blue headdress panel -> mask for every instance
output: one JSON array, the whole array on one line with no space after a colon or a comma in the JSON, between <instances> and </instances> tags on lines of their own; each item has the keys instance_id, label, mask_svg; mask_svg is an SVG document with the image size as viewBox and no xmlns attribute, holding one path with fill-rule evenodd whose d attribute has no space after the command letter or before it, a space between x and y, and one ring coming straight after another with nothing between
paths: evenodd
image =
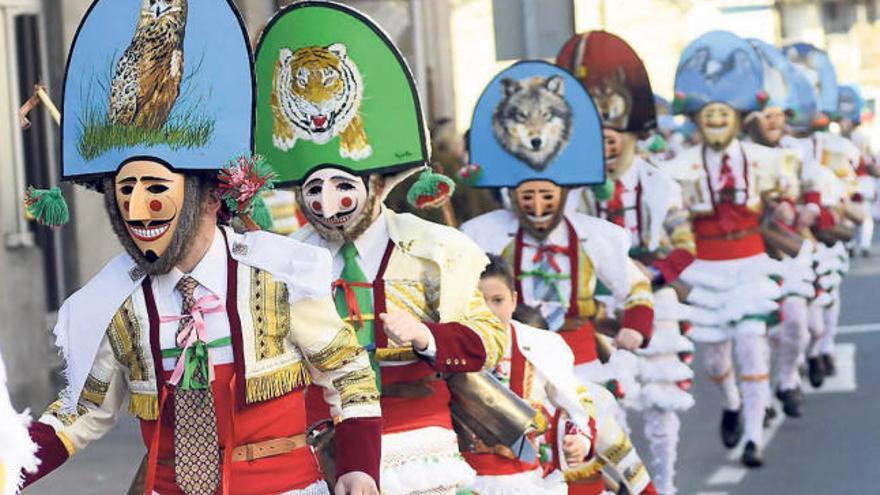
<instances>
[{"instance_id":1,"label":"blue headdress panel","mask_svg":"<svg viewBox=\"0 0 880 495\"><path fill-rule=\"evenodd\" d=\"M474 185L478 187L515 187L526 180L549 180L560 186L573 186L603 183L605 179L602 125L597 110L583 86L567 71L545 61L521 61L501 72L490 82L478 101L472 119L469 138L470 160L481 168Z\"/></svg>"},{"instance_id":2,"label":"blue headdress panel","mask_svg":"<svg viewBox=\"0 0 880 495\"><path fill-rule=\"evenodd\" d=\"M657 126L662 131L669 131L674 130L677 126L673 112L673 107L671 102L662 96L654 92L654 101L656 109L657 119Z\"/></svg>"},{"instance_id":3,"label":"blue headdress panel","mask_svg":"<svg viewBox=\"0 0 880 495\"><path fill-rule=\"evenodd\" d=\"M806 43L795 43L784 48L783 52L788 59L806 78L811 84L816 95L819 109L830 116L836 114L838 106L838 87L834 68L827 54L814 46Z\"/></svg>"},{"instance_id":4,"label":"blue headdress panel","mask_svg":"<svg viewBox=\"0 0 880 495\"><path fill-rule=\"evenodd\" d=\"M790 111L788 122L793 129L799 131L808 131L812 129L814 120L818 112L818 104L813 90L813 86L802 72L798 69L794 69L792 78L791 97L793 101L793 107Z\"/></svg>"},{"instance_id":5,"label":"blue headdress panel","mask_svg":"<svg viewBox=\"0 0 880 495\"><path fill-rule=\"evenodd\" d=\"M133 159L147 159L163 162L177 170L216 171L236 155L250 153L252 148L253 110L253 71L248 39L238 13L228 0L95 0L80 26L71 49L65 78L62 132L62 166L64 178L84 182L95 181Z\"/></svg>"},{"instance_id":6,"label":"blue headdress panel","mask_svg":"<svg viewBox=\"0 0 880 495\"><path fill-rule=\"evenodd\" d=\"M685 48L676 71L675 84L676 110L680 113L695 113L708 103L717 102L726 104L741 112L753 111L760 108L759 93L762 89L762 79L761 64L751 46L745 40L734 34L726 31L712 31L702 35L693 41Z\"/></svg>"},{"instance_id":7,"label":"blue headdress panel","mask_svg":"<svg viewBox=\"0 0 880 495\"><path fill-rule=\"evenodd\" d=\"M752 46L762 66L763 84L763 90L766 94L767 100L764 107L779 107L785 110L793 110L796 102L792 92L792 88L795 69L788 61L779 49L759 39L751 38L747 40Z\"/></svg>"},{"instance_id":8,"label":"blue headdress panel","mask_svg":"<svg viewBox=\"0 0 880 495\"><path fill-rule=\"evenodd\" d=\"M839 85L839 104L838 109L840 118L849 120L855 124L860 124L862 113L866 104L857 85Z\"/></svg>"}]
</instances>

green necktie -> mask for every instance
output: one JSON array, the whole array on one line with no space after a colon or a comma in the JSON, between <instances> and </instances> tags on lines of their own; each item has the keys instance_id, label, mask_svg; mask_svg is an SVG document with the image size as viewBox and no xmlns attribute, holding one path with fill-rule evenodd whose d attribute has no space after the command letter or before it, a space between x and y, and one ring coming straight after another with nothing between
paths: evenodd
<instances>
[{"instance_id":1,"label":"green necktie","mask_svg":"<svg viewBox=\"0 0 880 495\"><path fill-rule=\"evenodd\" d=\"M344 284L336 284L335 297L336 308L340 316L355 327L358 343L368 351L371 365L376 377L377 388L381 393L381 383L379 366L375 356L375 340L374 313L372 297L372 284L367 279L357 262L358 250L352 242L346 242L340 249L344 262L340 277ZM349 307L348 301L354 299L357 303L357 311Z\"/></svg>"}]
</instances>

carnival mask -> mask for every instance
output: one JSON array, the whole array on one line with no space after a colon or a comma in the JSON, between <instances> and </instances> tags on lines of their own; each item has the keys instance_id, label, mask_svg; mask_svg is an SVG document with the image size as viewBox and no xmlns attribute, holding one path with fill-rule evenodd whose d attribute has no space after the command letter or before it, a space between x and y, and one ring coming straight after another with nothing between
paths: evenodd
<instances>
[{"instance_id":1,"label":"carnival mask","mask_svg":"<svg viewBox=\"0 0 880 495\"><path fill-rule=\"evenodd\" d=\"M734 138L738 132L740 120L739 115L733 108L725 104L716 102L705 105L696 115L696 123L700 130L704 138L704 142L714 149L718 151L725 149Z\"/></svg>"},{"instance_id":2,"label":"carnival mask","mask_svg":"<svg viewBox=\"0 0 880 495\"><path fill-rule=\"evenodd\" d=\"M757 141L765 145L773 147L778 145L783 136L785 129L786 117L784 111L779 107L768 107L758 114L757 119L757 127L761 137Z\"/></svg>"},{"instance_id":3,"label":"carnival mask","mask_svg":"<svg viewBox=\"0 0 880 495\"><path fill-rule=\"evenodd\" d=\"M126 228L132 240L148 261L155 261L165 253L176 229L184 202L185 188L183 174L174 173L164 166L154 162L144 161L135 161L124 165L115 176L115 195L118 208Z\"/></svg>"},{"instance_id":4,"label":"carnival mask","mask_svg":"<svg viewBox=\"0 0 880 495\"><path fill-rule=\"evenodd\" d=\"M329 240L341 240L348 241L357 238L372 222L374 209L379 205L376 195L371 193L363 178L337 168L323 168L308 176L299 190L300 203L308 219L322 235Z\"/></svg>"},{"instance_id":5,"label":"carnival mask","mask_svg":"<svg viewBox=\"0 0 880 495\"><path fill-rule=\"evenodd\" d=\"M631 134L622 132L608 128L603 129L605 166L606 172L614 178L618 178L629 169L633 160L635 148L635 139Z\"/></svg>"},{"instance_id":6,"label":"carnival mask","mask_svg":"<svg viewBox=\"0 0 880 495\"><path fill-rule=\"evenodd\" d=\"M511 201L521 221L523 227L536 238L544 240L562 220L566 194L566 190L550 181L542 180L532 180L521 184L511 191Z\"/></svg>"}]
</instances>

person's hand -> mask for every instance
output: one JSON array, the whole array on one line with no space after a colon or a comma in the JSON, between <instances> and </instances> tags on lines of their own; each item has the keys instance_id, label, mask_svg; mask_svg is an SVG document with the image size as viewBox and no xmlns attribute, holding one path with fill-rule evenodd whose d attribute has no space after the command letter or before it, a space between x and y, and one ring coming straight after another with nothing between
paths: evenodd
<instances>
[{"instance_id":1,"label":"person's hand","mask_svg":"<svg viewBox=\"0 0 880 495\"><path fill-rule=\"evenodd\" d=\"M395 312L383 313L379 315L384 325L384 329L386 334L396 345L401 346L412 345L413 349L417 351L423 351L428 348L429 341L428 336L430 331L425 324L418 320L410 313L403 311L393 311Z\"/></svg>"},{"instance_id":2,"label":"person's hand","mask_svg":"<svg viewBox=\"0 0 880 495\"><path fill-rule=\"evenodd\" d=\"M639 349L644 341L644 338L642 334L635 330L630 328L622 328L617 334L614 339L615 344L622 349L633 351Z\"/></svg>"},{"instance_id":3,"label":"person's hand","mask_svg":"<svg viewBox=\"0 0 880 495\"><path fill-rule=\"evenodd\" d=\"M357 471L353 471L345 474L338 478L334 490L334 495L379 495L379 491L373 478L363 472Z\"/></svg>"},{"instance_id":4,"label":"person's hand","mask_svg":"<svg viewBox=\"0 0 880 495\"><path fill-rule=\"evenodd\" d=\"M794 223L796 216L795 208L789 202L778 202L773 209L773 215L776 220L788 225L790 225Z\"/></svg>"},{"instance_id":5,"label":"person's hand","mask_svg":"<svg viewBox=\"0 0 880 495\"><path fill-rule=\"evenodd\" d=\"M565 435L563 439L562 451L567 463L569 467L574 467L580 464L584 463L587 452L586 438L580 435Z\"/></svg>"},{"instance_id":6,"label":"person's hand","mask_svg":"<svg viewBox=\"0 0 880 495\"><path fill-rule=\"evenodd\" d=\"M808 228L813 226L816 222L819 216L820 212L819 208L815 205L804 205L798 207L796 227L799 228Z\"/></svg>"}]
</instances>

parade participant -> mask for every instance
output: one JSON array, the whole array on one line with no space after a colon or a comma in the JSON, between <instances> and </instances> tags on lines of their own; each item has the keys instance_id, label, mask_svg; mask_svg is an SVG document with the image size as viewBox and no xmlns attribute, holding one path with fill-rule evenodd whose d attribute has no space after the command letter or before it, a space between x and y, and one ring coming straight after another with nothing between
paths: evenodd
<instances>
[{"instance_id":1,"label":"parade participant","mask_svg":"<svg viewBox=\"0 0 880 495\"><path fill-rule=\"evenodd\" d=\"M564 212L567 188L604 182L601 124L589 95L571 74L553 65L542 62L527 61L518 63L496 76L483 93L475 109L470 135L471 160L479 166L474 183L475 187L508 187L513 211L501 209L479 216L462 225L462 230L490 254L502 254L515 271L519 302L539 308L548 321L550 330L560 334L574 353L576 374L581 381L595 380L601 364L597 360L594 330L590 319L597 315L596 288L600 281L623 306L622 328L614 338L619 347L634 350L647 345L651 335L653 312L649 281L628 257L629 234L617 225L575 212Z\"/></svg>"},{"instance_id":2,"label":"parade participant","mask_svg":"<svg viewBox=\"0 0 880 495\"><path fill-rule=\"evenodd\" d=\"M329 299L331 260L325 251L277 235L257 232L239 234L217 222L235 207L247 224L255 196L269 178L260 159L247 159L253 143L253 70L246 33L236 10L224 0L155 2L97 0L86 14L71 49L64 91L62 171L65 178L102 191L109 219L124 250L60 308L55 334L66 364L67 387L29 432L39 447L40 471L26 479L30 483L49 473L113 427L122 406L138 419L148 458L144 494L330 494L306 439L305 386L311 382L321 385L338 421L336 438L338 479L334 493L378 495L381 417L373 373L351 327L342 322ZM31 191L29 209L48 213L52 195ZM108 59L115 63L111 81L105 81ZM218 175L218 168L235 156L235 160Z\"/></svg>"},{"instance_id":3,"label":"parade participant","mask_svg":"<svg viewBox=\"0 0 880 495\"><path fill-rule=\"evenodd\" d=\"M0 354L0 443L3 447L0 451L0 495L12 495L17 494L24 480L23 474L36 472L38 464L36 455L37 446L30 438L28 434L28 426L31 421L29 412L18 413L14 408L7 390L7 379L5 366Z\"/></svg>"},{"instance_id":4,"label":"parade participant","mask_svg":"<svg viewBox=\"0 0 880 495\"><path fill-rule=\"evenodd\" d=\"M858 150L850 141L826 130L839 109L839 90L835 71L827 53L807 43L795 43L784 48L783 52L791 63L810 82L817 105L817 112L813 119L812 131L801 139L803 154L810 165L802 175L805 201L817 205L819 216L814 229L819 240L816 253L817 297L811 304L810 326L814 337L808 351L808 374L813 387L821 386L825 377L834 374L833 348L840 312L840 285L843 275L848 269L849 260L845 243L851 241L853 229L844 213L855 185L854 165L858 159Z\"/></svg>"},{"instance_id":5,"label":"parade participant","mask_svg":"<svg viewBox=\"0 0 880 495\"><path fill-rule=\"evenodd\" d=\"M863 220L857 230L855 243L851 251L867 257L870 253L870 247L873 239L874 223L872 212L872 206L877 196L876 183L876 177L880 176L880 169L871 150L869 137L859 131L866 105L858 87L854 85L840 85L839 90L839 103L838 114L841 135L851 141L859 151L859 155L855 170L857 185L852 200L863 211Z\"/></svg>"},{"instance_id":6,"label":"parade participant","mask_svg":"<svg viewBox=\"0 0 880 495\"><path fill-rule=\"evenodd\" d=\"M462 452L479 475L471 490L481 495L500 495L554 493L567 493L563 480L595 478L592 488L598 493L603 491L603 483L599 473L608 459L613 459L609 452L617 448L629 449L629 453L622 459L606 467L618 473L629 471L633 476L625 483L630 493L655 493L645 468L612 414L596 417L593 396L599 404L616 401L604 387L592 384L587 387L578 384L573 372L573 354L558 334L535 328L513 318L523 305L518 306L513 274L505 261L498 256L490 255L490 263L482 274L480 289L489 307L505 326L510 339L503 358L492 370L494 376L518 395L526 399L547 420L564 414L567 428L558 433L550 432L545 437L533 437L532 442L543 444L535 449L554 459L542 463L552 465L552 473L543 480L538 455L530 464L494 451ZM584 488L575 493L587 493ZM550 442L542 443L549 436Z\"/></svg>"},{"instance_id":7,"label":"parade participant","mask_svg":"<svg viewBox=\"0 0 880 495\"><path fill-rule=\"evenodd\" d=\"M743 435L743 422L746 441L741 461L750 468L763 464L762 440L765 409L769 404L767 322L777 310L781 289L770 277L778 271L775 263L767 257L759 226L764 198L779 186L782 153L737 139L742 114L758 109L763 96L761 67L748 43L734 34L723 31L712 31L699 37L685 48L677 69L675 83L677 111L692 115L703 137L703 145L688 150L663 166L682 186L686 203L691 211L696 242L696 260L682 275L682 280L693 286L685 301L697 307L690 313L694 325L689 336L702 344L706 369L722 393L721 437L725 446L733 448ZM733 363L734 345L739 381L738 388Z\"/></svg>"},{"instance_id":8,"label":"parade participant","mask_svg":"<svg viewBox=\"0 0 880 495\"><path fill-rule=\"evenodd\" d=\"M572 71L590 94L599 109L603 124L605 164L609 194L589 188L574 189L569 195L569 205L579 212L615 223L628 231L631 245L630 255L650 268L655 275L654 314L653 336L650 345L638 352L640 357L638 378L641 385L636 407L642 410L645 418L645 434L651 444L653 481L662 494L675 494L674 474L680 424L678 412L690 409L694 400L687 391L694 373L680 357L693 355L693 344L681 334L679 322L681 313L675 291L669 286L693 260L694 242L687 211L681 205L681 189L672 178L638 155L637 142L640 136L656 129L655 103L647 71L638 56L625 41L610 33L595 31L575 36L564 45L557 56L557 64Z\"/></svg>"},{"instance_id":9,"label":"parade participant","mask_svg":"<svg viewBox=\"0 0 880 495\"><path fill-rule=\"evenodd\" d=\"M799 368L810 341L808 303L815 295L813 262L814 242L803 237L802 232L810 227L815 219L815 213L798 206L795 201L777 204L775 218L764 218L765 245L770 255L782 262L783 280L782 322L770 330L769 335L775 350L774 355L777 359L776 374L776 395L783 405L783 411L790 417L801 416L802 400ZM767 147L785 150L787 175L786 185L789 197L798 198L802 165L799 152L783 148L782 142L786 128L786 117L802 110L797 104L795 83L796 71L778 49L758 39L748 39L762 65L764 101L761 109L748 113L744 120L748 140ZM790 239L784 245L774 242L780 238L772 234Z\"/></svg>"},{"instance_id":10,"label":"parade participant","mask_svg":"<svg viewBox=\"0 0 880 495\"><path fill-rule=\"evenodd\" d=\"M461 457L449 412L450 392L441 374L478 371L495 365L502 355L506 339L501 323L491 314L477 288L479 276L487 262L484 253L458 231L383 207L384 197L401 179L424 167L428 159L428 143L416 87L401 54L380 27L356 10L332 2L302 2L278 12L264 32L257 49L257 150L269 158L282 181L294 183L300 206L309 223L294 235L307 243L331 250L335 279L332 285L338 312L356 327L359 343L368 350L379 381L384 423L381 473L383 494L451 494L473 482L474 472ZM442 196L449 183L425 171L419 179L415 204ZM311 423L330 417L319 393L309 395ZM295 260L296 250L285 253Z\"/></svg>"}]
</instances>

